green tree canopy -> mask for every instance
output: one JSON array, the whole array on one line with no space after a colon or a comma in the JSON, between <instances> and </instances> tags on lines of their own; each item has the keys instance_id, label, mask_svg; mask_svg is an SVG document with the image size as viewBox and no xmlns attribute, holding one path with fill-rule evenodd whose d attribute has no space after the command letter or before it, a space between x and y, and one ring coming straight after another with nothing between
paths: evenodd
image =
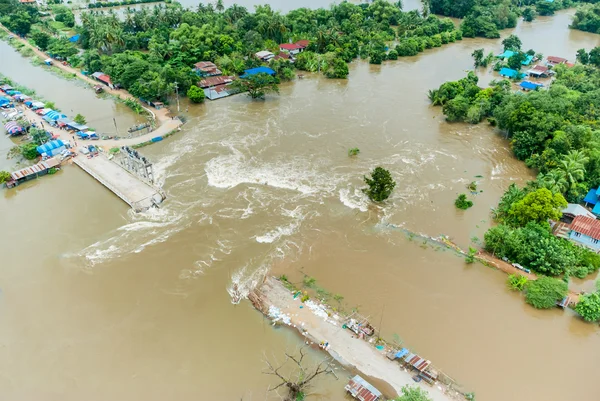
<instances>
[{"instance_id":1,"label":"green tree canopy","mask_svg":"<svg viewBox=\"0 0 600 401\"><path fill-rule=\"evenodd\" d=\"M536 280L530 281L525 285L526 297L526 302L538 309L547 309L555 307L557 302L563 299L567 295L568 291L567 285L564 281L544 276L539 278Z\"/></svg>"},{"instance_id":2,"label":"green tree canopy","mask_svg":"<svg viewBox=\"0 0 600 401\"><path fill-rule=\"evenodd\" d=\"M277 79L266 73L258 73L245 78L240 78L229 85L234 89L244 92L248 92L248 95L253 99L264 99L267 93L279 93L278 83Z\"/></svg>"},{"instance_id":3,"label":"green tree canopy","mask_svg":"<svg viewBox=\"0 0 600 401\"><path fill-rule=\"evenodd\" d=\"M502 45L503 45L505 51L510 50L515 52L519 52L521 49L522 43L520 39L517 35L511 34L502 41Z\"/></svg>"},{"instance_id":4,"label":"green tree canopy","mask_svg":"<svg viewBox=\"0 0 600 401\"><path fill-rule=\"evenodd\" d=\"M365 176L364 180L368 187L362 190L372 201L381 202L387 199L391 194L397 183L393 179L389 171L381 167L376 167L372 172L370 178Z\"/></svg>"},{"instance_id":5,"label":"green tree canopy","mask_svg":"<svg viewBox=\"0 0 600 401\"><path fill-rule=\"evenodd\" d=\"M600 320L600 292L593 292L595 293L585 294L580 296L579 301L575 307L575 311L585 320L589 322L596 322Z\"/></svg>"},{"instance_id":6,"label":"green tree canopy","mask_svg":"<svg viewBox=\"0 0 600 401\"><path fill-rule=\"evenodd\" d=\"M549 190L545 188L541 188L528 194L522 199L512 205L509 214L514 222L520 226L524 226L531 221L541 223L549 220L559 220L562 215L561 210L567 206L567 202L559 192L554 194Z\"/></svg>"},{"instance_id":7,"label":"green tree canopy","mask_svg":"<svg viewBox=\"0 0 600 401\"><path fill-rule=\"evenodd\" d=\"M9 172L5 171L0 171L0 184L2 184L9 180L11 176Z\"/></svg>"},{"instance_id":8,"label":"green tree canopy","mask_svg":"<svg viewBox=\"0 0 600 401\"><path fill-rule=\"evenodd\" d=\"M196 86L192 86L188 89L187 94L188 98L194 103L200 103L204 102L205 96L204 90Z\"/></svg>"},{"instance_id":9,"label":"green tree canopy","mask_svg":"<svg viewBox=\"0 0 600 401\"><path fill-rule=\"evenodd\" d=\"M419 387L415 386L405 386L401 388L401 393L396 399L395 397L395 401L433 401L429 398L428 393Z\"/></svg>"},{"instance_id":10,"label":"green tree canopy","mask_svg":"<svg viewBox=\"0 0 600 401\"><path fill-rule=\"evenodd\" d=\"M82 115L78 113L74 118L74 119L72 120L78 124L84 125L87 123L86 118Z\"/></svg>"}]
</instances>

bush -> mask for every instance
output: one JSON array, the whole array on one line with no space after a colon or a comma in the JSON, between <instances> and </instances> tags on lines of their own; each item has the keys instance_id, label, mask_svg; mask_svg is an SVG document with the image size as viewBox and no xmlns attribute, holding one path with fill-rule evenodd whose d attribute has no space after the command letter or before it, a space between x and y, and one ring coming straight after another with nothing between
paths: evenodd
<instances>
[{"instance_id":1,"label":"bush","mask_svg":"<svg viewBox=\"0 0 600 401\"><path fill-rule=\"evenodd\" d=\"M21 145L21 153L24 158L28 160L33 160L37 158L38 157L37 146L35 143L26 143L28 144Z\"/></svg>"},{"instance_id":2,"label":"bush","mask_svg":"<svg viewBox=\"0 0 600 401\"><path fill-rule=\"evenodd\" d=\"M595 322L600 320L600 295L597 291L596 293L587 294L580 296L579 301L575 307L575 311L582 316L583 319L589 322Z\"/></svg>"},{"instance_id":3,"label":"bush","mask_svg":"<svg viewBox=\"0 0 600 401\"><path fill-rule=\"evenodd\" d=\"M528 282L525 286L526 294L526 302L538 309L548 309L556 306L556 303L565 297L568 292L567 284L563 281L549 277L543 276L536 280Z\"/></svg>"},{"instance_id":4,"label":"bush","mask_svg":"<svg viewBox=\"0 0 600 401\"><path fill-rule=\"evenodd\" d=\"M10 178L11 177L9 172L5 171L0 171L0 184L2 184L9 180Z\"/></svg>"},{"instance_id":5,"label":"bush","mask_svg":"<svg viewBox=\"0 0 600 401\"><path fill-rule=\"evenodd\" d=\"M376 167L371 174L371 178L363 177L365 182L369 187L362 190L372 201L379 202L386 200L391 194L396 185L389 171L380 167Z\"/></svg>"},{"instance_id":6,"label":"bush","mask_svg":"<svg viewBox=\"0 0 600 401\"><path fill-rule=\"evenodd\" d=\"M519 291L523 291L525 287L528 282L529 281L527 277L520 275L516 275L512 274L508 276L507 284L511 290Z\"/></svg>"},{"instance_id":7,"label":"bush","mask_svg":"<svg viewBox=\"0 0 600 401\"><path fill-rule=\"evenodd\" d=\"M473 202L469 200L466 198L466 194L460 194L456 200L455 201L455 206L460 209L465 210L473 206Z\"/></svg>"},{"instance_id":8,"label":"bush","mask_svg":"<svg viewBox=\"0 0 600 401\"><path fill-rule=\"evenodd\" d=\"M387 59L390 60L397 60L398 58L398 52L397 54L396 50L390 50L387 56Z\"/></svg>"},{"instance_id":9,"label":"bush","mask_svg":"<svg viewBox=\"0 0 600 401\"><path fill-rule=\"evenodd\" d=\"M359 148L352 148L348 150L348 155L351 156L355 156L359 154L360 152Z\"/></svg>"},{"instance_id":10,"label":"bush","mask_svg":"<svg viewBox=\"0 0 600 401\"><path fill-rule=\"evenodd\" d=\"M187 92L187 95L190 100L194 103L200 103L204 102L205 98L205 94L203 90L200 88L196 86L191 86Z\"/></svg>"}]
</instances>

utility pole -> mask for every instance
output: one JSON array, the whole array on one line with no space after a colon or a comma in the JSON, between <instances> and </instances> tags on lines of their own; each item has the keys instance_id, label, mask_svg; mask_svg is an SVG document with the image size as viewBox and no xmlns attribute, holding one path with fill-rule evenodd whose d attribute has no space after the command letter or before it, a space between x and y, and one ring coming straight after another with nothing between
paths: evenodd
<instances>
[{"instance_id":1,"label":"utility pole","mask_svg":"<svg viewBox=\"0 0 600 401\"><path fill-rule=\"evenodd\" d=\"M180 108L178 92L178 82L175 82L175 86L177 102L177 109L178 113L180 112Z\"/></svg>"}]
</instances>

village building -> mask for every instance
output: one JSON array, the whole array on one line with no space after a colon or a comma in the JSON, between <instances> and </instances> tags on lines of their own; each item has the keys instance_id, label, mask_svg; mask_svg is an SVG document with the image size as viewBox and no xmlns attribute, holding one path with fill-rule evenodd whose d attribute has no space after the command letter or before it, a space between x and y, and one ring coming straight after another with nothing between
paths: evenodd
<instances>
[{"instance_id":1,"label":"village building","mask_svg":"<svg viewBox=\"0 0 600 401\"><path fill-rule=\"evenodd\" d=\"M276 60L283 59L292 62L294 61L292 57L289 53L283 52L281 52L275 56L272 60Z\"/></svg>"},{"instance_id":2,"label":"village building","mask_svg":"<svg viewBox=\"0 0 600 401\"><path fill-rule=\"evenodd\" d=\"M62 140L58 139L46 143L37 147L36 150L42 157L46 156L47 157L52 157L59 154L66 149L66 144Z\"/></svg>"},{"instance_id":3,"label":"village building","mask_svg":"<svg viewBox=\"0 0 600 401\"><path fill-rule=\"evenodd\" d=\"M194 72L200 76L204 77L217 76L221 75L222 73L214 63L209 61L202 61L194 64Z\"/></svg>"},{"instance_id":4,"label":"village building","mask_svg":"<svg viewBox=\"0 0 600 401\"><path fill-rule=\"evenodd\" d=\"M114 89L114 86L109 76L108 75L101 72L94 72L91 76L98 81L106 85L112 89Z\"/></svg>"},{"instance_id":5,"label":"village building","mask_svg":"<svg viewBox=\"0 0 600 401\"><path fill-rule=\"evenodd\" d=\"M206 98L211 99L209 100L214 100L229 96L235 93L228 84L223 84L225 85L220 85L212 87L205 88L204 91Z\"/></svg>"},{"instance_id":6,"label":"village building","mask_svg":"<svg viewBox=\"0 0 600 401\"><path fill-rule=\"evenodd\" d=\"M19 3L24 4L31 5L35 5L37 4L36 0L19 0Z\"/></svg>"},{"instance_id":7,"label":"village building","mask_svg":"<svg viewBox=\"0 0 600 401\"><path fill-rule=\"evenodd\" d=\"M345 390L354 398L361 401L377 401L382 398L382 393L378 390L372 385L358 375L355 375L349 382L345 387Z\"/></svg>"},{"instance_id":8,"label":"village building","mask_svg":"<svg viewBox=\"0 0 600 401\"><path fill-rule=\"evenodd\" d=\"M592 218L588 216L580 215L574 218L570 226L569 239L574 242L586 247L590 248L596 252L600 251L600 221L595 218Z\"/></svg>"},{"instance_id":9,"label":"village building","mask_svg":"<svg viewBox=\"0 0 600 401\"><path fill-rule=\"evenodd\" d=\"M268 51L264 50L266 51L260 51L255 54L256 58L257 58L262 61L268 61L275 57L275 56L272 52Z\"/></svg>"},{"instance_id":10,"label":"village building","mask_svg":"<svg viewBox=\"0 0 600 401\"><path fill-rule=\"evenodd\" d=\"M205 88L217 86L231 83L232 82L236 79L234 76L215 76L211 77L208 77L201 80L196 85L203 89Z\"/></svg>"},{"instance_id":11,"label":"village building","mask_svg":"<svg viewBox=\"0 0 600 401\"><path fill-rule=\"evenodd\" d=\"M547 77L549 74L549 70L547 66L540 65L536 65L526 72L529 76L538 78Z\"/></svg>"},{"instance_id":12,"label":"village building","mask_svg":"<svg viewBox=\"0 0 600 401\"><path fill-rule=\"evenodd\" d=\"M298 45L294 43L289 43L285 44L280 44L278 49L282 52L286 52L293 56L294 55L298 54L304 50L304 47Z\"/></svg>"},{"instance_id":13,"label":"village building","mask_svg":"<svg viewBox=\"0 0 600 401\"><path fill-rule=\"evenodd\" d=\"M507 68L502 68L499 73L501 76L513 79L515 78L519 78L520 79L522 78L526 75L513 69Z\"/></svg>"},{"instance_id":14,"label":"village building","mask_svg":"<svg viewBox=\"0 0 600 401\"><path fill-rule=\"evenodd\" d=\"M522 81L519 86L525 91L537 90L538 89L544 86L542 85L544 84L527 81Z\"/></svg>"},{"instance_id":15,"label":"village building","mask_svg":"<svg viewBox=\"0 0 600 401\"><path fill-rule=\"evenodd\" d=\"M564 58L553 56L548 56L547 59L547 64L551 66L554 66L559 64L563 64L567 63L568 60Z\"/></svg>"},{"instance_id":16,"label":"village building","mask_svg":"<svg viewBox=\"0 0 600 401\"><path fill-rule=\"evenodd\" d=\"M13 188L21 183L38 177L47 174L50 169L56 167L60 165L60 161L56 158L50 158L50 159L43 161L31 166L15 171L11 173L11 177L6 183L7 188Z\"/></svg>"}]
</instances>

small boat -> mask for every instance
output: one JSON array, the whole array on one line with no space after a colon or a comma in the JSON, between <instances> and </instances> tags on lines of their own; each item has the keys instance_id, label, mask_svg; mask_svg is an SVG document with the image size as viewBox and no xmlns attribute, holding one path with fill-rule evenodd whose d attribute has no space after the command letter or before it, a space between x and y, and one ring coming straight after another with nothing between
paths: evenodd
<instances>
[{"instance_id":1,"label":"small boat","mask_svg":"<svg viewBox=\"0 0 600 401\"><path fill-rule=\"evenodd\" d=\"M95 85L94 88L95 92L98 93L102 93L104 89L103 89L102 85Z\"/></svg>"}]
</instances>

